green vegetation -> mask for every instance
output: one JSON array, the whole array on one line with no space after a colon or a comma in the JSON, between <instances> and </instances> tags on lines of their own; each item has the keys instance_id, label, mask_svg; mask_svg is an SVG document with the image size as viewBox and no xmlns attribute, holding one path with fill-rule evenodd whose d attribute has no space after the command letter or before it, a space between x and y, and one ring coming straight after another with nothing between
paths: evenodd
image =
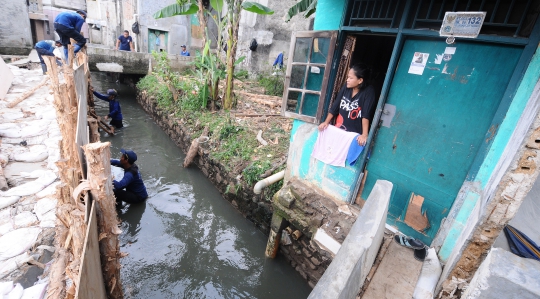
<instances>
[{"instance_id":1,"label":"green vegetation","mask_svg":"<svg viewBox=\"0 0 540 299\"><path fill-rule=\"evenodd\" d=\"M237 184L231 192L237 192L243 186L251 187L261 179L261 175L272 168L286 153L288 148L288 131L290 122L285 122L279 118L270 118L263 122L250 118L240 120L232 116L226 111L211 111L207 109L207 102L211 97L208 88L207 78L200 70L200 64L206 62L199 60L194 64L195 72L191 70L182 73L174 72L170 69L166 55L159 53L153 53L157 63L151 74L144 77L138 82L137 87L141 92L146 93L149 98L154 99L159 108L164 110L170 115L174 117L176 123L189 130L192 138L199 137L207 126L209 141L203 147L208 151L211 158L219 162L235 175L242 175L245 184ZM265 189L264 196L268 201L281 187L281 183L276 183ZM256 137L258 130L263 130L263 136L270 143L261 149ZM254 82L245 82L247 86ZM273 172L280 171L283 167Z\"/></svg>"},{"instance_id":2,"label":"green vegetation","mask_svg":"<svg viewBox=\"0 0 540 299\"><path fill-rule=\"evenodd\" d=\"M271 69L260 74L257 79L259 84L264 88L264 92L266 95L279 96L283 96L285 77L285 70L283 69L278 70L271 68Z\"/></svg>"}]
</instances>

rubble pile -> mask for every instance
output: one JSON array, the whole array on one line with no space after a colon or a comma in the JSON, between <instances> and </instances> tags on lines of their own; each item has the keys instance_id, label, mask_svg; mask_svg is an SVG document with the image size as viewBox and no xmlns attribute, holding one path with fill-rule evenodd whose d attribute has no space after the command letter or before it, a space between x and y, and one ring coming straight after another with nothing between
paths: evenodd
<instances>
[{"instance_id":1,"label":"rubble pile","mask_svg":"<svg viewBox=\"0 0 540 299\"><path fill-rule=\"evenodd\" d=\"M58 175L58 170L55 164L60 158L59 142L62 138L56 118L56 111L53 104L53 95L50 94L48 84L39 88L29 96L11 108L9 104L20 98L25 93L37 86L43 79L42 70L31 70L8 66L14 77L7 95L0 103L0 179L8 183L0 193L0 298L44 298L49 281L49 271L55 249L54 245L56 216Z\"/></svg>"}]
</instances>

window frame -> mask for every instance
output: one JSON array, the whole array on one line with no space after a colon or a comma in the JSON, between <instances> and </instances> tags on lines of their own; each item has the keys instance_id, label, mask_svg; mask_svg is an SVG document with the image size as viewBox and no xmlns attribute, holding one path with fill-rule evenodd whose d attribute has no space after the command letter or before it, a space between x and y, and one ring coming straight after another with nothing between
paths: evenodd
<instances>
[{"instance_id":1,"label":"window frame","mask_svg":"<svg viewBox=\"0 0 540 299\"><path fill-rule=\"evenodd\" d=\"M287 64L283 98L282 99L282 105L281 114L285 117L297 119L311 123L318 123L321 118L324 111L330 76L332 63L337 44L338 30L333 30L331 31L296 31L292 33L289 57ZM312 63L311 58L313 42L310 45L308 53L309 57L308 62L293 62L297 38L330 38L330 43L326 60L326 63ZM305 94L314 94L319 96L319 100L316 115L312 116L289 111L287 109L287 100L289 91L296 91L302 93L302 99L300 103L301 107L305 100ZM320 67L324 67L324 73L320 91L315 91L306 89L307 83L307 78L310 66ZM304 76L304 84L303 88L291 88L290 86L292 69L293 66L306 66L307 70Z\"/></svg>"}]
</instances>

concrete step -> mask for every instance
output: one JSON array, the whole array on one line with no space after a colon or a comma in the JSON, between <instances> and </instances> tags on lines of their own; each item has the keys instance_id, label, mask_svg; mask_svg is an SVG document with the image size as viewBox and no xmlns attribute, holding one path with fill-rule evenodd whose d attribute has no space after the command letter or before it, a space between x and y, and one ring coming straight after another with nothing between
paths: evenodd
<instances>
[{"instance_id":1,"label":"concrete step","mask_svg":"<svg viewBox=\"0 0 540 299\"><path fill-rule=\"evenodd\" d=\"M422 268L423 263L414 258L414 251L397 244L393 239L393 234L386 230L383 243L371 271L367 278L362 290L357 298L368 299L381 299L385 298L400 299L411 299Z\"/></svg>"}]
</instances>

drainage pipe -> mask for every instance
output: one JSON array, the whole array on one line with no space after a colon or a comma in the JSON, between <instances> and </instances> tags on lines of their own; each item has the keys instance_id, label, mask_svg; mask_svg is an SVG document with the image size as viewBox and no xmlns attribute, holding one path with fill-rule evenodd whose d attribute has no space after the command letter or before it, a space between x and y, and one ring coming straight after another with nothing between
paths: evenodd
<instances>
[{"instance_id":1,"label":"drainage pipe","mask_svg":"<svg viewBox=\"0 0 540 299\"><path fill-rule=\"evenodd\" d=\"M255 194L261 194L262 190L263 189L268 186L284 178L285 173L285 169L268 177L256 183L253 190Z\"/></svg>"}]
</instances>

